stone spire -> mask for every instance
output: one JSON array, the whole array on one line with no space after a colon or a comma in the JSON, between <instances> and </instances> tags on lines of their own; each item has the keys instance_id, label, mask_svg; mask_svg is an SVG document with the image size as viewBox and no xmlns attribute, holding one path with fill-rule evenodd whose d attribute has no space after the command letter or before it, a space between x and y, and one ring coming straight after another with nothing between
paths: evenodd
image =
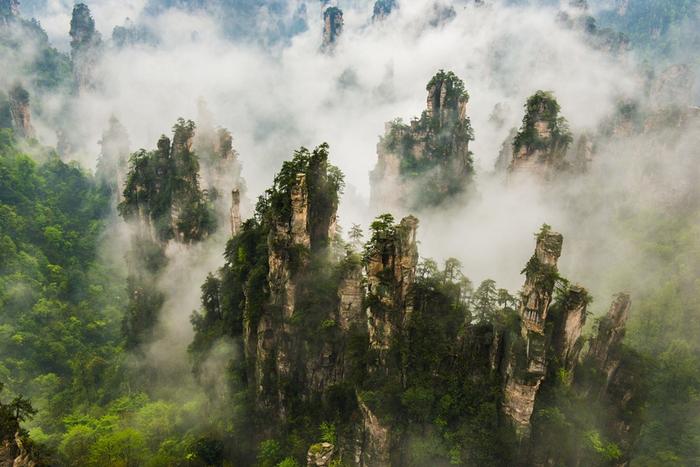
<instances>
[{"instance_id":1,"label":"stone spire","mask_svg":"<svg viewBox=\"0 0 700 467\"><path fill-rule=\"evenodd\" d=\"M560 116L560 106L552 94L544 91L538 91L529 98L525 106L526 110L522 125L513 141L513 157L509 168L509 172L528 172L546 179L551 178L556 171L561 170L565 167L564 157L572 141L572 137L565 119Z\"/></svg>"},{"instance_id":2,"label":"stone spire","mask_svg":"<svg viewBox=\"0 0 700 467\"><path fill-rule=\"evenodd\" d=\"M409 292L415 280L415 271L418 261L418 254L416 236L419 220L412 216L408 216L395 226L387 226L389 230L374 238L366 268L367 276L367 291L377 305L369 307L367 311L370 347L379 353L379 367L387 372L391 370L386 367L386 357L393 338L404 332L406 324L412 313L412 302L409 296Z\"/></svg>"},{"instance_id":3,"label":"stone spire","mask_svg":"<svg viewBox=\"0 0 700 467\"><path fill-rule=\"evenodd\" d=\"M503 412L512 422L521 440L528 439L530 430L530 420L533 412L537 394L546 374L546 350L548 342L544 331L544 327L557 277L557 262L560 256L563 242L562 235L553 231L545 225L537 236L535 253L525 268L526 279L521 295L521 304L519 313L523 321L520 334L510 346L510 353L506 359L504 373L504 399L502 405Z\"/></svg>"},{"instance_id":4,"label":"stone spire","mask_svg":"<svg viewBox=\"0 0 700 467\"><path fill-rule=\"evenodd\" d=\"M291 191L291 205L292 209L291 228L291 236L292 244L297 245L302 245L307 248L311 246L311 236L308 227L309 204L308 199L308 190L306 178L306 174L300 172L296 178L296 182Z\"/></svg>"},{"instance_id":5,"label":"stone spire","mask_svg":"<svg viewBox=\"0 0 700 467\"><path fill-rule=\"evenodd\" d=\"M396 0L376 0L373 10L372 22L380 21L384 20L391 14L393 10L398 8L398 4Z\"/></svg>"},{"instance_id":6,"label":"stone spire","mask_svg":"<svg viewBox=\"0 0 700 467\"><path fill-rule=\"evenodd\" d=\"M426 111L429 117L437 121L441 127L450 122L455 121L464 121L466 118L466 108L468 100L468 96L466 93L457 91L459 83L458 79L452 75L441 71L431 80L427 87L428 94Z\"/></svg>"},{"instance_id":7,"label":"stone spire","mask_svg":"<svg viewBox=\"0 0 700 467\"><path fill-rule=\"evenodd\" d=\"M474 138L470 120L466 114L469 97L463 81L452 72L440 70L430 81L426 87L427 94L426 109L419 118L405 124L399 119L386 124L385 131L377 147L378 160L375 168L371 173L371 204L379 210L384 211L402 210L413 211L426 207L434 207L465 193L469 188L474 170L469 144Z\"/></svg>"},{"instance_id":8,"label":"stone spire","mask_svg":"<svg viewBox=\"0 0 700 467\"><path fill-rule=\"evenodd\" d=\"M582 346L581 335L586 322L588 302L590 301L588 293L585 289L579 286L571 286L568 289L558 315L555 320L552 333L553 337L552 347L558 359L560 366L570 372L577 364L580 351Z\"/></svg>"},{"instance_id":9,"label":"stone spire","mask_svg":"<svg viewBox=\"0 0 700 467\"><path fill-rule=\"evenodd\" d=\"M323 13L323 19L324 23L323 34L322 50L327 51L332 51L336 44L343 30L343 13L340 8L333 6L325 9Z\"/></svg>"},{"instance_id":10,"label":"stone spire","mask_svg":"<svg viewBox=\"0 0 700 467\"><path fill-rule=\"evenodd\" d=\"M242 224L242 220L240 210L240 192L237 188L232 191L232 204L230 212L231 232L232 236L236 236L239 232Z\"/></svg>"},{"instance_id":11,"label":"stone spire","mask_svg":"<svg viewBox=\"0 0 700 467\"><path fill-rule=\"evenodd\" d=\"M10 90L8 94L9 100L9 106L13 128L17 136L24 138L32 138L36 135L34 129L31 123L30 98L29 93L19 84L15 84Z\"/></svg>"},{"instance_id":12,"label":"stone spire","mask_svg":"<svg viewBox=\"0 0 700 467\"><path fill-rule=\"evenodd\" d=\"M561 254L563 239L562 234L551 232L548 227L544 227L537 237L536 252L525 267L526 279L521 295L522 300L519 312L528 331L536 332L540 334L544 334L544 325L552 298L553 290L557 276L557 262Z\"/></svg>"},{"instance_id":13,"label":"stone spire","mask_svg":"<svg viewBox=\"0 0 700 467\"><path fill-rule=\"evenodd\" d=\"M74 7L70 24L71 50L71 55L73 62L73 69L75 78L79 88L91 87L94 85L92 77L92 73L96 65L98 58L99 48L101 44L101 34L96 30L95 23L88 6L83 3L77 3Z\"/></svg>"},{"instance_id":14,"label":"stone spire","mask_svg":"<svg viewBox=\"0 0 700 467\"><path fill-rule=\"evenodd\" d=\"M589 350L588 357L601 372L606 375L606 386L600 390L603 392L606 388L621 363L617 355L617 351L624 338L626 330L626 324L631 306L631 300L629 295L625 293L621 293L616 295L607 314L599 323L596 335L591 341Z\"/></svg>"}]
</instances>

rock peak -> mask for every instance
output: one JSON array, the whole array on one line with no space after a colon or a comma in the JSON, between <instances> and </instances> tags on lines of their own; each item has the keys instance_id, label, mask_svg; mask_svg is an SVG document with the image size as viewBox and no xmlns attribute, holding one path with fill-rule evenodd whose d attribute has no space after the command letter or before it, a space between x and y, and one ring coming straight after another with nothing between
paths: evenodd
<instances>
[{"instance_id":1,"label":"rock peak","mask_svg":"<svg viewBox=\"0 0 700 467\"><path fill-rule=\"evenodd\" d=\"M371 172L372 204L383 211L401 209L413 211L428 206L436 206L468 190L473 172L472 154L469 150L469 142L474 139L470 120L465 113L469 97L463 81L452 72L440 70L426 86L427 96L426 109L418 118L405 125L400 118L386 124L385 135L381 138L377 148L378 158L377 167Z\"/></svg>"},{"instance_id":2,"label":"rock peak","mask_svg":"<svg viewBox=\"0 0 700 467\"><path fill-rule=\"evenodd\" d=\"M373 22L385 20L394 10L398 8L398 4L396 0L377 0L374 5L373 12L372 20Z\"/></svg>"},{"instance_id":3,"label":"rock peak","mask_svg":"<svg viewBox=\"0 0 700 467\"><path fill-rule=\"evenodd\" d=\"M514 172L523 171L532 173L550 179L554 172L561 170L565 167L564 157L572 141L572 137L565 119L560 116L560 106L552 93L541 90L529 97L525 106L526 112L520 129L513 140L513 156L509 171Z\"/></svg>"},{"instance_id":4,"label":"rock peak","mask_svg":"<svg viewBox=\"0 0 700 467\"><path fill-rule=\"evenodd\" d=\"M74 5L70 26L71 47L74 51L82 48L91 46L100 41L100 36L95 27L95 22L91 14L89 7L84 3L78 3Z\"/></svg>"},{"instance_id":5,"label":"rock peak","mask_svg":"<svg viewBox=\"0 0 700 467\"><path fill-rule=\"evenodd\" d=\"M440 70L431 80L428 84L426 90L428 91L427 104L427 113L429 117L437 120L442 125L450 121L463 121L466 117L466 106L469 99L469 95L465 89L464 82L451 71Z\"/></svg>"},{"instance_id":6,"label":"rock peak","mask_svg":"<svg viewBox=\"0 0 700 467\"><path fill-rule=\"evenodd\" d=\"M331 6L326 8L323 13L323 19L324 23L323 34L322 50L329 51L334 48L342 33L343 29L343 11L339 8L335 6Z\"/></svg>"},{"instance_id":7,"label":"rock peak","mask_svg":"<svg viewBox=\"0 0 700 467\"><path fill-rule=\"evenodd\" d=\"M22 138L32 138L36 135L31 122L30 99L29 93L17 82L11 88L8 94L9 100L9 108L12 121L12 125L13 129L17 135Z\"/></svg>"}]
</instances>

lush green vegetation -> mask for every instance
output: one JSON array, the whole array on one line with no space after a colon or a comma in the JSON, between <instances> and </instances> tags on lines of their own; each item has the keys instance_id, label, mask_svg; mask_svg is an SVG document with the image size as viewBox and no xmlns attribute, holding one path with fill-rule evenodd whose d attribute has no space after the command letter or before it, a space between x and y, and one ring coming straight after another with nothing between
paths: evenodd
<instances>
[{"instance_id":1,"label":"lush green vegetation","mask_svg":"<svg viewBox=\"0 0 700 467\"><path fill-rule=\"evenodd\" d=\"M121 272L99 262L97 256L100 238L109 206L109 195L77 167L63 163L50 152L43 163L38 163L18 150L9 130L0 130L0 292L1 314L0 319L0 376L10 393L28 395L40 411L33 424L48 434L60 431L62 418L78 407L103 402L111 397L122 384L117 363L121 355L118 323L122 316L121 304L124 298Z\"/></svg>"}]
</instances>

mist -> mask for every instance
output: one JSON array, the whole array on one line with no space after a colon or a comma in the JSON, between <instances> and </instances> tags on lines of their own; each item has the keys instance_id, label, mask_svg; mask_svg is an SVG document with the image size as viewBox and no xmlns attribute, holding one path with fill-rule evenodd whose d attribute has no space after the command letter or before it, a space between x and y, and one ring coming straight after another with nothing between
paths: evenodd
<instances>
[{"instance_id":1,"label":"mist","mask_svg":"<svg viewBox=\"0 0 700 467\"><path fill-rule=\"evenodd\" d=\"M346 185L337 217L343 233L358 223L367 238L373 218L388 211L397 219L412 214L418 218L419 257L440 262L455 257L474 286L489 278L516 297L524 282L523 270L535 247L535 235L545 223L565 238L558 269L562 277L587 289L594 299L588 310L596 318L605 314L614 294L628 292L633 302L627 343L651 353L667 349L656 342L645 348L645 326L656 326L665 344L683 339L694 349L700 315L696 302L699 250L700 166L697 89L667 107L651 94L666 65L691 59L690 69L699 67L692 51L678 47L655 69L639 50L607 50L597 46L585 30L566 24L559 14L568 2L406 0L383 21L371 21L374 1L348 0L329 3L344 9L344 30L334 46L323 48L323 5L318 1L246 2L239 19L229 22L218 1L199 9L168 7L174 2L141 0L95 0L88 3L102 41L89 75L91 85L72 88L40 86L23 71L42 53L42 44L20 40L19 52L0 55L6 70L0 81L4 91L17 81L28 89L38 144L25 144L27 152L44 161L49 147L56 147L61 159L99 175L102 139L114 116L127 130L129 151L153 150L161 134L170 137L178 117L197 122L192 150L204 160L202 147L215 140L221 127L232 132L235 167L222 173L203 165L198 182L206 198L213 190L217 229L192 242L157 239L155 233L119 216L114 198L97 254L127 291L127 275L135 274L164 299L148 341L123 352L129 378L145 377L148 394L176 405L193 401L186 411L194 425L222 424L231 399L247 411L246 390L231 383L232 366L245 360L243 337L217 337L193 374L193 313L202 310L202 284L225 264L224 251L231 237L230 192L240 190L242 219L253 217L256 200L263 195L282 165L301 147L314 148L326 141L330 146L330 161L344 172ZM426 108L426 85L439 69L454 72L465 84L469 97L466 112L476 137L470 144L475 172L473 184L465 192L440 205L410 211L387 200L370 200L370 173L377 163L377 145L388 121L417 119ZM585 170L562 172L549 181L532 174L506 173L495 166L509 136L521 126L528 97L541 89L554 95L576 141L590 137L592 154ZM36 17L65 62L72 53L69 32L73 0L23 1L22 15ZM163 248L164 265L153 274L135 253L144 238ZM113 28L127 25L148 32L147 39L118 44L110 38ZM616 127L622 104L630 104L643 115L636 131ZM667 294L685 307L671 323L659 319L665 305ZM611 8L612 1L591 2L595 12ZM592 335L597 320L589 319L585 332Z\"/></svg>"},{"instance_id":2,"label":"mist","mask_svg":"<svg viewBox=\"0 0 700 467\"><path fill-rule=\"evenodd\" d=\"M215 123L233 132L235 149L239 152L249 200L254 200L271 182L274 171L300 146L312 147L325 140L330 144L332 162L344 171L348 186L340 207L339 223L347 229L355 222L366 227L377 213L369 209L369 172L376 163L376 144L386 121L418 117L425 107L425 84L438 69L450 69L465 81L470 97L467 111L476 135L472 147L477 172L476 197L437 211L417 213L422 222L419 232L421 256L443 260L452 256L462 261L464 273L474 281L491 278L511 290L517 290L522 281L519 272L533 250L532 234L545 222L566 235L562 269L604 296L609 293L576 259L582 250L601 261L586 261L605 269L634 255L610 229L611 204L601 201L600 211L587 219L572 216L569 207L557 201L568 198L575 187L588 191L604 187L606 177L617 179L635 162L632 156L604 148L597 153L595 167L605 167L605 175L595 170L583 180L542 188L526 180L508 184L492 174L495 160L510 129L519 126L526 98L540 88L554 92L575 135L597 130L612 113L620 99L643 99L643 83L632 55L615 56L589 47L582 32L565 28L557 20L557 8L491 3L481 6L466 2L458 7L454 18L441 24L430 24L438 1L409 1L382 23L370 24L372 2L351 2L344 6L345 30L332 54L319 51L322 25L320 6L307 5L308 30L273 45L244 40L232 41L214 17L171 8L158 16L143 14L144 2L91 2L98 30L107 38L111 29L122 21L125 5L133 22L147 26L157 36L157 45L141 44L119 49L108 43L93 76L98 86L75 95L57 95L59 113L70 107L64 129L78 145L69 157L94 170L99 138L112 114L126 126L133 148L149 148L180 117L195 118L199 100L207 102ZM197 306L200 284L207 273L220 265L225 237L219 237L192 251L169 252L178 274L167 273L166 300L164 326L180 345L191 335L188 316ZM50 2L34 11L58 45L66 38L70 5L66 2ZM50 144L56 137L40 119L55 120L50 108L39 119L40 138ZM506 110L497 124L491 117L497 104ZM595 241L581 232L597 232Z\"/></svg>"}]
</instances>

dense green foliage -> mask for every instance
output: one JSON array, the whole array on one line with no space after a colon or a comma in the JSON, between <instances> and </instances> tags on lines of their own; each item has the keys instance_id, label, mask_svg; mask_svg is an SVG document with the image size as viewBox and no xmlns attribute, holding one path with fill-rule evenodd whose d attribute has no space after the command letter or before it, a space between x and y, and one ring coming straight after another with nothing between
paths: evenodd
<instances>
[{"instance_id":1,"label":"dense green foliage","mask_svg":"<svg viewBox=\"0 0 700 467\"><path fill-rule=\"evenodd\" d=\"M120 355L118 325L123 297L119 271L99 263L96 257L105 217L109 211L109 196L77 167L65 164L49 153L45 162L37 163L17 149L10 133L3 129L0 133L0 294L2 313L0 320L0 376L9 391L29 395L41 412L34 423L49 433L59 429L62 417L81 404L101 403L120 387L120 376L109 362L116 363Z\"/></svg>"}]
</instances>

